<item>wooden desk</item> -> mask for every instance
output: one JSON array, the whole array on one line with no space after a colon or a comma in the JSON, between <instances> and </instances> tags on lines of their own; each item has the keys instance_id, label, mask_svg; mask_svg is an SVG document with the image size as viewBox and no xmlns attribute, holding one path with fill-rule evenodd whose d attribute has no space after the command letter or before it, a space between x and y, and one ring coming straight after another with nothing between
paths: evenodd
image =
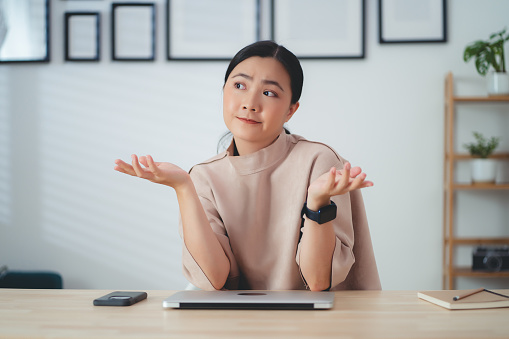
<instances>
[{"instance_id":1,"label":"wooden desk","mask_svg":"<svg viewBox=\"0 0 509 339\"><path fill-rule=\"evenodd\" d=\"M352 291L336 292L335 309L314 311L206 310L164 310L161 302L174 291L147 291L149 299L128 307L99 307L92 304L93 299L110 292L105 290L30 290L0 289L0 338L203 338L273 338L277 337L300 338L321 338L325 337L344 338L509 338L509 309L461 310L451 311L418 299L416 291Z\"/></svg>"}]
</instances>

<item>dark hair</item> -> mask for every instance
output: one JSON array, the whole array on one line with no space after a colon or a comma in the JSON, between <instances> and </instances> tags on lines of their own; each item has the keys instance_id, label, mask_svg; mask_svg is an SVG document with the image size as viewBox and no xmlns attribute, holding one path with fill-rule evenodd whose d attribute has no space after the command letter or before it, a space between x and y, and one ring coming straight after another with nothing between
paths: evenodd
<instances>
[{"instance_id":1,"label":"dark hair","mask_svg":"<svg viewBox=\"0 0 509 339\"><path fill-rule=\"evenodd\" d=\"M298 58L290 51L281 45L279 45L273 41L258 41L241 49L231 60L225 75L225 84L230 74L237 65L248 58L256 56L261 57L271 57L279 61L284 66L290 77L292 94L291 103L294 104L298 102L302 93L303 79L303 72Z\"/></svg>"}]
</instances>

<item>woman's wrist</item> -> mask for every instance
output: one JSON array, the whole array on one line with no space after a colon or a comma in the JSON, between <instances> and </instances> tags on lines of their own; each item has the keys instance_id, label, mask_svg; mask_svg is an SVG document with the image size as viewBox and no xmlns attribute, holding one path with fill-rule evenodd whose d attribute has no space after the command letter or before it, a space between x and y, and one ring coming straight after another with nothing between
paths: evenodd
<instances>
[{"instance_id":1,"label":"woman's wrist","mask_svg":"<svg viewBox=\"0 0 509 339\"><path fill-rule=\"evenodd\" d=\"M317 211L322 207L326 206L330 204L330 198L329 196L317 197L311 197L309 195L306 204L307 204L307 208L313 211Z\"/></svg>"},{"instance_id":2,"label":"woman's wrist","mask_svg":"<svg viewBox=\"0 0 509 339\"><path fill-rule=\"evenodd\" d=\"M189 174L186 175L188 176L184 178L179 181L178 184L173 183L173 185L171 184L166 184L169 186L174 188L177 195L184 195L191 191L195 191L194 185L191 178Z\"/></svg>"}]
</instances>

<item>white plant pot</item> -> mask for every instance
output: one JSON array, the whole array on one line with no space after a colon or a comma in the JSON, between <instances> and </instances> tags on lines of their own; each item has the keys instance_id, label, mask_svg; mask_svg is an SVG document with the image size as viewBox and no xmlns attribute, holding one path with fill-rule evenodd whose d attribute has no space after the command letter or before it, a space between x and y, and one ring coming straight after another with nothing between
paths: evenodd
<instances>
[{"instance_id":1,"label":"white plant pot","mask_svg":"<svg viewBox=\"0 0 509 339\"><path fill-rule=\"evenodd\" d=\"M493 159L472 159L472 181L475 183L494 183L496 179L497 169L497 161Z\"/></svg>"},{"instance_id":2,"label":"white plant pot","mask_svg":"<svg viewBox=\"0 0 509 339\"><path fill-rule=\"evenodd\" d=\"M487 81L488 95L505 95L509 94L509 76L507 73L497 72L491 72L487 73Z\"/></svg>"}]
</instances>

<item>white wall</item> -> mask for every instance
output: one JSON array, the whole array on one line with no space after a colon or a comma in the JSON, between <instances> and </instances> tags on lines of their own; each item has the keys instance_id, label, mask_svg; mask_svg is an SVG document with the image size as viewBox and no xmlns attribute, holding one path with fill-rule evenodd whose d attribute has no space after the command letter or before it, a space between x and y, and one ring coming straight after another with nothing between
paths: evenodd
<instances>
[{"instance_id":1,"label":"white wall","mask_svg":"<svg viewBox=\"0 0 509 339\"><path fill-rule=\"evenodd\" d=\"M194 164L215 154L217 141L225 129L221 116L222 82L227 62L168 62L165 57L164 1L158 0L157 61L143 63L111 62L109 43L109 2L52 1L52 61L48 64L0 65L0 264L6 264L12 269L52 269L63 273L65 288L140 289L180 289L186 285L180 262L181 244L177 230L178 208L174 193L170 189L120 174L113 170L115 158L129 159L130 153L152 154L156 160L170 161L188 169ZM465 64L462 60L463 48L471 41L483 38L509 24L509 2L505 0L448 0L449 41L444 44L416 44L382 45L378 43L378 9L376 0L367 0L366 58L362 60L303 61L305 84L300 109L289 125L292 132L328 143L354 164L362 166L376 185L364 192L374 246L384 289L441 289L442 251L443 79L450 69L469 86L464 88L483 94L482 79L477 76L473 63ZM87 7L102 11L102 61L98 63L71 63L63 61L63 12ZM484 212L476 212L477 205L487 206L497 234L509 234L508 194L503 192L480 201L468 193L463 200L463 211L473 213L466 221L471 232L487 225ZM497 124L481 124L473 113L466 113L462 143L469 140L472 126L484 132L501 134L509 130L507 110L495 107ZM487 280L482 286L507 285L507 281ZM500 150L509 150L509 138L507 133ZM467 280L462 286L478 284Z\"/></svg>"}]
</instances>

